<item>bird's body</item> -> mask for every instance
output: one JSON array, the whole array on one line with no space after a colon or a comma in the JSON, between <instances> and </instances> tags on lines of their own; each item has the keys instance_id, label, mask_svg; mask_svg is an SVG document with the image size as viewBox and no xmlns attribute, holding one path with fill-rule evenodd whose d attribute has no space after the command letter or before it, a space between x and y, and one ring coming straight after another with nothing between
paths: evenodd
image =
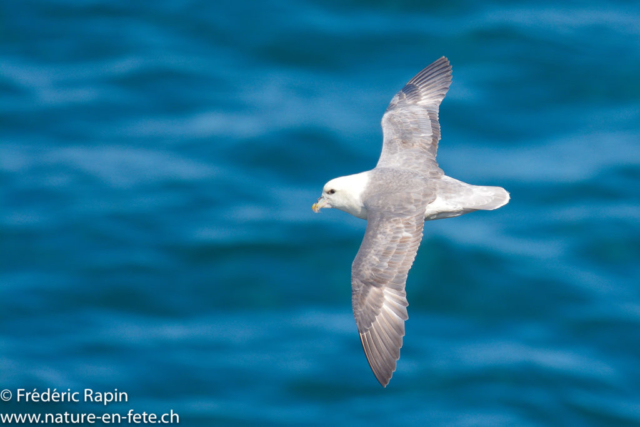
<instances>
[{"instance_id":1,"label":"bird's body","mask_svg":"<svg viewBox=\"0 0 640 427\"><path fill-rule=\"evenodd\" d=\"M352 305L363 348L375 376L383 386L387 385L396 367L404 334L404 321L408 318L405 283L422 237L424 221L457 216L477 210L491 210L501 207L509 201L509 195L503 188L470 185L444 175L435 160L440 133L437 110L451 83L451 67L444 56L420 72L393 98L382 119L384 138L382 152L377 166L372 170L331 180L324 187L322 196L313 208L317 213L323 206L339 209L368 221L364 239L352 266Z\"/></svg>"},{"instance_id":2,"label":"bird's body","mask_svg":"<svg viewBox=\"0 0 640 427\"><path fill-rule=\"evenodd\" d=\"M372 170L335 179L326 184L334 188L341 189L340 193L346 196L343 203L332 204L331 207L341 210L358 218L367 220L367 210L365 202L371 192L368 187L369 182L384 182L388 185L386 191L403 193L412 191L417 186L421 186L432 196L425 208L425 221L453 217L477 210L492 210L504 205L509 199L508 193L500 187L478 186L467 184L447 176L435 179L427 177L419 173L400 169L388 168L376 168Z\"/></svg>"}]
</instances>

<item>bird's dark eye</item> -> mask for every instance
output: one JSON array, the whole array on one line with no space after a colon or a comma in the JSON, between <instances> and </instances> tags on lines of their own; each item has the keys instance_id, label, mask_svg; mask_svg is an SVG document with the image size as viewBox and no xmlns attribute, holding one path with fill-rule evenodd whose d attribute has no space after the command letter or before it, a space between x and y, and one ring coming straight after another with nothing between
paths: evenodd
<instances>
[{"instance_id":1,"label":"bird's dark eye","mask_svg":"<svg viewBox=\"0 0 640 427\"><path fill-rule=\"evenodd\" d=\"M329 190L327 193L330 195L334 194L336 191L333 189Z\"/></svg>"}]
</instances>

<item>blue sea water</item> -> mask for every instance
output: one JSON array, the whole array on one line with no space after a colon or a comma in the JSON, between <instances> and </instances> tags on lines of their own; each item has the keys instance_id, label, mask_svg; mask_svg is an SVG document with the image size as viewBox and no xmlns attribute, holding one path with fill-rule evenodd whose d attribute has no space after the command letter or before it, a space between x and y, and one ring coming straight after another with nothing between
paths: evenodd
<instances>
[{"instance_id":1,"label":"blue sea water","mask_svg":"<svg viewBox=\"0 0 640 427\"><path fill-rule=\"evenodd\" d=\"M623 426L640 424L640 4L622 1L357 1L24 1L0 4L0 388L14 393L11 402L0 402L0 413L166 413L173 409L183 426L238 425ZM442 133L438 161L447 174L472 184L505 186L513 200L503 208L425 224L425 236L407 284L410 317L397 371L386 390L379 386L366 363L351 312L350 269L366 223L338 211L310 211L326 180L374 167L381 147L380 118L392 96L418 71L444 54L453 64L453 84L439 111ZM48 390L126 391L127 403L28 403L16 401L17 390Z\"/></svg>"}]
</instances>

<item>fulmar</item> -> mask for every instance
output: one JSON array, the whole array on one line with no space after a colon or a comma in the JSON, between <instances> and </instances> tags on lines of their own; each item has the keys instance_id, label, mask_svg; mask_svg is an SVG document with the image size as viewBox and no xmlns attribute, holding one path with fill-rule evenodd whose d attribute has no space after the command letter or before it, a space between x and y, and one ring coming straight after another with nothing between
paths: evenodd
<instances>
[{"instance_id":1,"label":"fulmar","mask_svg":"<svg viewBox=\"0 0 640 427\"><path fill-rule=\"evenodd\" d=\"M312 209L317 213L323 208L336 208L367 221L366 231L359 250L352 265L352 306L362 345L372 371L382 386L386 387L396 369L405 333L404 323L408 318L405 284L422 238L424 221L458 216L478 210L494 210L507 204L510 198L509 193L501 187L470 185L445 175L436 162L436 154L440 138L439 107L451 85L451 65L443 56L418 73L394 96L382 118L383 140L382 152L375 168L369 171L333 179L324 185L322 195Z\"/></svg>"}]
</instances>

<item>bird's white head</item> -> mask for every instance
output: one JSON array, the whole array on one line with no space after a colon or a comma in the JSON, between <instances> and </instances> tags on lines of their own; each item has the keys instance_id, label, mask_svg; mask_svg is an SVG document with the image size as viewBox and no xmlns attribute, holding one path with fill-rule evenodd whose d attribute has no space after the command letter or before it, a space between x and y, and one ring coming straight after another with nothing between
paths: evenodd
<instances>
[{"instance_id":1,"label":"bird's white head","mask_svg":"<svg viewBox=\"0 0 640 427\"><path fill-rule=\"evenodd\" d=\"M323 208L335 208L351 214L360 218L366 219L366 209L364 206L362 197L369 181L368 171L363 173L336 178L326 183L323 189L322 195L312 207L313 211L317 213Z\"/></svg>"}]
</instances>

